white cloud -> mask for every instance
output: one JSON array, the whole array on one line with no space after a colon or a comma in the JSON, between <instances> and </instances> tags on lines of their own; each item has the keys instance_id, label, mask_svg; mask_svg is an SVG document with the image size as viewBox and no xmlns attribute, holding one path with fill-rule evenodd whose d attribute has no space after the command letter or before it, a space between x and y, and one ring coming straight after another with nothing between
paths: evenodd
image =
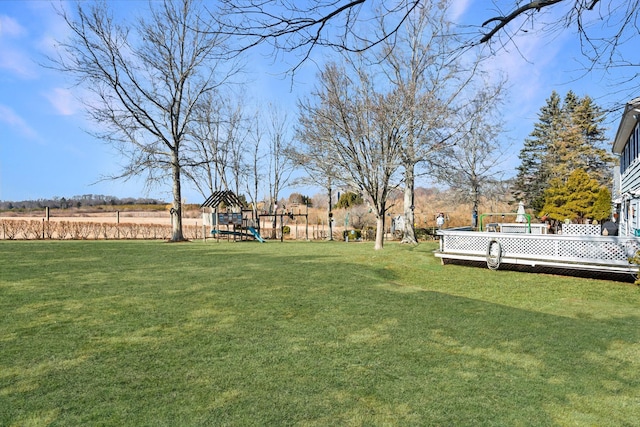
<instances>
[{"instance_id":1,"label":"white cloud","mask_svg":"<svg viewBox=\"0 0 640 427\"><path fill-rule=\"evenodd\" d=\"M18 76L25 79L31 79L37 76L34 63L28 53L28 49L21 43L27 34L27 30L23 27L14 19L5 15L0 15L0 69L5 69Z\"/></svg>"},{"instance_id":2,"label":"white cloud","mask_svg":"<svg viewBox=\"0 0 640 427\"><path fill-rule=\"evenodd\" d=\"M470 4L472 0L456 0L452 2L452 3L448 11L449 18L454 22L458 22L460 17L462 17L469 8Z\"/></svg>"},{"instance_id":3,"label":"white cloud","mask_svg":"<svg viewBox=\"0 0 640 427\"><path fill-rule=\"evenodd\" d=\"M24 79L31 79L36 77L37 75L34 62L32 60L27 54L20 50L14 49L7 47L0 43L0 69L8 70L13 73Z\"/></svg>"},{"instance_id":4,"label":"white cloud","mask_svg":"<svg viewBox=\"0 0 640 427\"><path fill-rule=\"evenodd\" d=\"M12 110L12 109L4 105L0 105L0 122L7 124L10 128L15 130L18 133L27 138L34 140L40 140L38 133L28 125L26 121Z\"/></svg>"},{"instance_id":5,"label":"white cloud","mask_svg":"<svg viewBox=\"0 0 640 427\"><path fill-rule=\"evenodd\" d=\"M76 113L79 109L78 102L69 90L61 88L54 88L44 95L48 100L54 108L58 114L66 116L72 115Z\"/></svg>"},{"instance_id":6,"label":"white cloud","mask_svg":"<svg viewBox=\"0 0 640 427\"><path fill-rule=\"evenodd\" d=\"M58 12L50 7L49 9L38 11L41 16L43 26L41 34L38 35L37 46L40 51L49 56L56 56L61 53L59 50L59 44L68 40L72 33L68 25ZM61 3L56 5L56 8L60 8L63 10L67 10L67 6Z\"/></svg>"},{"instance_id":7,"label":"white cloud","mask_svg":"<svg viewBox=\"0 0 640 427\"><path fill-rule=\"evenodd\" d=\"M15 38L22 36L26 34L26 30L14 19L5 15L0 15L0 40L6 37Z\"/></svg>"}]
</instances>

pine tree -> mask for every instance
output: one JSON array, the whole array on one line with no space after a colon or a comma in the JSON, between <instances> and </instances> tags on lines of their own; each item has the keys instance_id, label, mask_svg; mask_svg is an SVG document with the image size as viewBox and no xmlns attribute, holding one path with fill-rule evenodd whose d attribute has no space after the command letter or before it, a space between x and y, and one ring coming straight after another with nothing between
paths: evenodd
<instances>
[{"instance_id":1,"label":"pine tree","mask_svg":"<svg viewBox=\"0 0 640 427\"><path fill-rule=\"evenodd\" d=\"M602 186L600 186L596 179L590 178L586 172L582 169L576 169L571 173L566 181L560 178L555 178L551 181L551 185L545 190L544 194L545 204L540 212L540 216L547 216L558 221L563 221L566 219L576 222L583 222L586 218L594 219L594 206L600 196Z\"/></svg>"},{"instance_id":2,"label":"pine tree","mask_svg":"<svg viewBox=\"0 0 640 427\"><path fill-rule=\"evenodd\" d=\"M611 169L615 161L603 147L606 129L601 126L605 113L587 96L580 98L573 92L569 90L562 103L558 94L554 91L541 111L530 137L526 139L519 156L521 163L518 167L515 196L519 200L523 200L536 211L541 211L546 202L545 190L553 185L558 186L557 178L561 184L565 182L574 170L581 169L591 178L595 178L599 185L611 186Z\"/></svg>"},{"instance_id":3,"label":"pine tree","mask_svg":"<svg viewBox=\"0 0 640 427\"><path fill-rule=\"evenodd\" d=\"M518 172L514 186L514 195L519 200L524 200L528 206L537 211L543 207L543 194L551 178L548 163L549 148L560 129L559 119L561 115L561 100L558 94L553 91L545 106L541 108L538 118L538 122L534 124L534 129L530 135L524 142L524 146L520 152L519 157L522 163L517 167Z\"/></svg>"},{"instance_id":4,"label":"pine tree","mask_svg":"<svg viewBox=\"0 0 640 427\"><path fill-rule=\"evenodd\" d=\"M591 215L592 219L603 222L611 218L612 210L612 202L611 191L605 186L601 186L600 190L593 206Z\"/></svg>"},{"instance_id":5,"label":"pine tree","mask_svg":"<svg viewBox=\"0 0 640 427\"><path fill-rule=\"evenodd\" d=\"M590 177L597 179L600 184L604 186L611 187L612 179L611 167L615 164L615 159L604 146L607 140L605 133L606 129L601 126L605 118L605 112L598 106L597 106L589 96L585 96L576 107L573 111L572 119L573 123L579 127L582 135L582 143L577 151L580 156L580 167L584 169Z\"/></svg>"}]
</instances>

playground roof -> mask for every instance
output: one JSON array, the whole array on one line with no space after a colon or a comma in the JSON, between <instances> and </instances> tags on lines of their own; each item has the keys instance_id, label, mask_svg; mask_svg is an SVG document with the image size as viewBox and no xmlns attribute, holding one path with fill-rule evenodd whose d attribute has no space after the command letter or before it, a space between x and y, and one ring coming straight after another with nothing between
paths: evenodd
<instances>
[{"instance_id":1,"label":"playground roof","mask_svg":"<svg viewBox=\"0 0 640 427\"><path fill-rule=\"evenodd\" d=\"M205 201L201 206L201 208L205 207L216 208L223 202L228 206L242 206L242 203L238 197L231 191L227 190L228 191L217 191L210 196Z\"/></svg>"}]
</instances>

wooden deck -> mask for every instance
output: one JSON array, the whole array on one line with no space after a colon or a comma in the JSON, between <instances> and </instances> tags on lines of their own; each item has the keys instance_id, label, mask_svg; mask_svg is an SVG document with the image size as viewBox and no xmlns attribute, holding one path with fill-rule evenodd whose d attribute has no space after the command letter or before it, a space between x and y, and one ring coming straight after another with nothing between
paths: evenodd
<instances>
[{"instance_id":1,"label":"wooden deck","mask_svg":"<svg viewBox=\"0 0 640 427\"><path fill-rule=\"evenodd\" d=\"M635 277L638 273L638 266L629 263L628 259L640 249L640 238L628 236L620 237L593 235L566 235L493 232L479 232L457 229L439 231L440 247L435 256L441 258L443 263L471 263L483 265L491 269L510 268L521 265L531 271L587 273L591 272L600 277L610 274L612 278L621 275Z\"/></svg>"}]
</instances>

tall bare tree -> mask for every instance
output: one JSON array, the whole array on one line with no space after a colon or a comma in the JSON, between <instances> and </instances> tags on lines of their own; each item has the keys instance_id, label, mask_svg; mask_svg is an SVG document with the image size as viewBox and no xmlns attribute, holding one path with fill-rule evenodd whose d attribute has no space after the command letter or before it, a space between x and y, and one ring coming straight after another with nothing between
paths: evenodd
<instances>
[{"instance_id":1,"label":"tall bare tree","mask_svg":"<svg viewBox=\"0 0 640 427\"><path fill-rule=\"evenodd\" d=\"M273 231L275 234L276 226L275 208L278 202L280 192L287 187L290 182L294 167L289 156L287 156L287 151L292 142L292 137L289 133L289 125L287 113L273 105L269 105L266 115L267 124L266 133L268 148L268 170L269 196L274 215L273 220Z\"/></svg>"},{"instance_id":2,"label":"tall bare tree","mask_svg":"<svg viewBox=\"0 0 640 427\"><path fill-rule=\"evenodd\" d=\"M245 157L248 130L248 121L241 103L236 101L244 97L236 97L234 101L231 96L222 96L207 94L199 105L191 134L194 142L190 148L193 152L192 158L200 160L185 171L196 187L205 198L214 192L220 190L232 190L238 195L245 182L248 168Z\"/></svg>"},{"instance_id":3,"label":"tall bare tree","mask_svg":"<svg viewBox=\"0 0 640 427\"><path fill-rule=\"evenodd\" d=\"M335 165L336 178L364 195L372 205L376 218L376 229L375 250L382 249L384 242L385 215L388 209L388 199L391 191L397 184L402 145L399 133L401 129L400 117L401 113L397 110L398 101L394 92L376 91L372 78L368 73L368 65L355 60L347 63L350 69L329 63L319 75L319 86L310 97L300 103L300 139L303 144L318 144L329 149L321 149L330 156L327 160Z\"/></svg>"},{"instance_id":4,"label":"tall bare tree","mask_svg":"<svg viewBox=\"0 0 640 427\"><path fill-rule=\"evenodd\" d=\"M216 93L207 93L202 99L197 108L194 123L191 127L191 132L194 143L192 149L194 158L199 158L201 161L184 171L201 195L207 197L222 186L227 190L226 176L221 171L221 165L225 164L223 158L226 151L220 143L220 132L223 125L223 120Z\"/></svg>"},{"instance_id":5,"label":"tall bare tree","mask_svg":"<svg viewBox=\"0 0 640 427\"><path fill-rule=\"evenodd\" d=\"M497 93L502 89L500 85L486 85L486 73L481 69L482 57L470 55L464 58L454 57L450 54L463 42L452 29L453 24L449 19L449 0L426 2L416 7L396 34L391 44L391 37L383 37L382 49L374 48L367 52L374 52L376 60L374 64L382 69L393 90L398 92L400 103L397 108L403 112L403 149L401 154L404 173L404 226L402 243L417 243L414 228L414 196L415 180L421 166L429 164L437 153L465 139L466 126L470 119L462 113L469 111L468 106L478 98L486 99L490 88ZM475 114L484 115L483 110L476 110ZM384 31L385 26L381 23L378 31ZM443 155L438 158L443 162Z\"/></svg>"},{"instance_id":6,"label":"tall bare tree","mask_svg":"<svg viewBox=\"0 0 640 427\"><path fill-rule=\"evenodd\" d=\"M502 124L497 112L501 104L501 91L493 89L488 83L485 91L475 97L471 102L464 106L460 114L468 119L464 123L465 129L463 133L464 137L458 139L455 145L448 146L436 153L428 166L430 174L450 187L458 202L472 204L472 216L471 223L473 227L477 226L478 211L481 195L491 196L490 192L502 178L499 166L504 159L504 149L499 143L499 137L502 130Z\"/></svg>"},{"instance_id":7,"label":"tall bare tree","mask_svg":"<svg viewBox=\"0 0 640 427\"><path fill-rule=\"evenodd\" d=\"M260 183L263 176L262 169L263 171L262 162L265 154L261 152L263 137L264 137L259 114L256 113L251 120L248 136L250 149L247 156L248 172L248 176L245 184L248 196L252 206L253 214L253 218L257 220L259 218L258 213L258 206Z\"/></svg>"},{"instance_id":8,"label":"tall bare tree","mask_svg":"<svg viewBox=\"0 0 640 427\"><path fill-rule=\"evenodd\" d=\"M182 229L182 169L198 160L188 157L189 131L194 121L196 107L206 95L225 83L237 71L234 64L223 59L227 52L226 39L202 17L203 7L197 0L166 1L151 4L149 14L132 23L125 20L116 21L107 2L88 3L77 2L75 12L59 10L72 33L69 40L61 41L59 56L52 59L55 67L71 74L91 95L85 103L90 116L97 124L100 130L95 132L97 136L116 147L127 162L118 178L127 178L141 175L146 176L148 186L163 181L170 175L173 199L172 216L172 241L184 240Z\"/></svg>"},{"instance_id":9,"label":"tall bare tree","mask_svg":"<svg viewBox=\"0 0 640 427\"><path fill-rule=\"evenodd\" d=\"M307 176L299 179L299 182L306 183L320 187L327 191L327 221L329 229L329 233L328 240L333 240L333 217L332 210L333 190L337 183L337 165L334 161L331 151L332 146L314 133L316 129L307 116L301 116L296 132L296 137L300 143L290 148L287 153L297 167L301 168L306 172Z\"/></svg>"}]
</instances>

